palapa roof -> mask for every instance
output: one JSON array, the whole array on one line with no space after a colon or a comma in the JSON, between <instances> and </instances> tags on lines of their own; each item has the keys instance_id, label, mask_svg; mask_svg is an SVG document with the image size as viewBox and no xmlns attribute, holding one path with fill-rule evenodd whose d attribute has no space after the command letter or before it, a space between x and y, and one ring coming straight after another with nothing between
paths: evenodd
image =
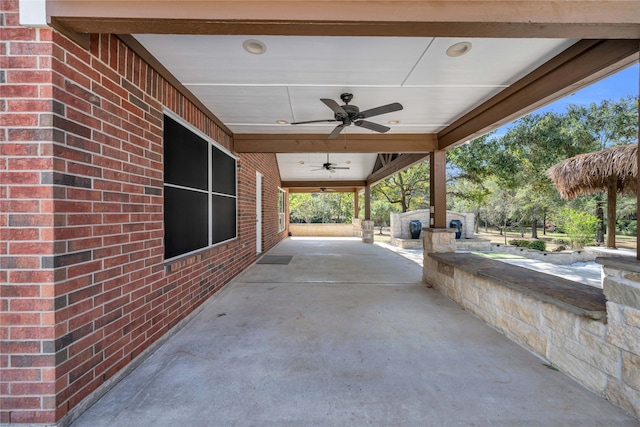
<instances>
[{"instance_id":1,"label":"palapa roof","mask_svg":"<svg viewBox=\"0 0 640 427\"><path fill-rule=\"evenodd\" d=\"M553 182L561 196L565 199L572 199L580 195L590 194L607 191L608 187L607 182L609 177L616 176L616 192L623 194L631 194L636 192L637 184L637 144L616 146L595 152L582 154L563 161L549 168L547 174Z\"/></svg>"}]
</instances>

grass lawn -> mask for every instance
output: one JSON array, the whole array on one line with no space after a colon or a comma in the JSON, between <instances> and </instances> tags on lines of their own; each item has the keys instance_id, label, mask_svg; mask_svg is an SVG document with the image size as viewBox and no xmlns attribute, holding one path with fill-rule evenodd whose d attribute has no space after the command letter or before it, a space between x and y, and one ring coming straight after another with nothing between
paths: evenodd
<instances>
[{"instance_id":1,"label":"grass lawn","mask_svg":"<svg viewBox=\"0 0 640 427\"><path fill-rule=\"evenodd\" d=\"M565 234L561 233L554 233L548 232L545 236L542 231L538 231L538 238L547 242L547 251L551 251L560 245L551 242L553 240L560 239L569 240ZM500 235L499 231L490 229L486 233L482 227L475 237L487 239L494 243L505 244L505 235ZM631 249L635 250L637 241L635 236L630 236L616 235L616 244L618 248ZM506 241L514 239L523 239L523 238L519 232L508 231L506 234ZM526 230L524 234L524 239L530 240L531 230Z\"/></svg>"},{"instance_id":2,"label":"grass lawn","mask_svg":"<svg viewBox=\"0 0 640 427\"><path fill-rule=\"evenodd\" d=\"M474 254L482 256L487 258L494 259L524 259L527 257L520 256L518 255L505 253L495 252L487 253L489 252L471 252Z\"/></svg>"},{"instance_id":3,"label":"grass lawn","mask_svg":"<svg viewBox=\"0 0 640 427\"><path fill-rule=\"evenodd\" d=\"M487 233L481 228L479 232L475 234L475 237L489 240L494 243L505 244L505 236L499 234L499 231L489 229ZM552 240L559 239L569 240L567 236L561 233L555 233L548 232L545 236L540 230L538 233L539 239L547 241L547 251L551 251L560 245L551 242ZM616 235L616 243L618 248L631 249L635 250L637 241L635 236L630 236ZM390 243L390 231L388 227L384 227L381 235L378 228L377 226L374 233L374 242ZM514 239L522 239L519 232L508 231L506 239L508 241ZM526 230L524 239L530 239L531 230Z\"/></svg>"}]
</instances>

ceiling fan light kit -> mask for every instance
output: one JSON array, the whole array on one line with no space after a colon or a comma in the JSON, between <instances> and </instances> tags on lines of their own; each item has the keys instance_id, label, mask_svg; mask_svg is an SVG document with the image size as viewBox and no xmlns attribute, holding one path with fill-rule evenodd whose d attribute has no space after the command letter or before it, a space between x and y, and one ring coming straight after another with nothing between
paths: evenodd
<instances>
[{"instance_id":1,"label":"ceiling fan light kit","mask_svg":"<svg viewBox=\"0 0 640 427\"><path fill-rule=\"evenodd\" d=\"M323 119L290 123L293 125L324 122L341 122L341 124L337 125L327 138L334 139L340 134L345 127L352 125L365 128L380 133L384 133L390 130L389 127L368 121L363 119L391 112L402 110L403 106L399 103L393 103L363 111L360 111L359 107L354 105L349 104L353 98L353 95L349 93L342 93L341 98L345 105L340 106L335 100L324 98L320 100L334 112L334 119Z\"/></svg>"}]
</instances>

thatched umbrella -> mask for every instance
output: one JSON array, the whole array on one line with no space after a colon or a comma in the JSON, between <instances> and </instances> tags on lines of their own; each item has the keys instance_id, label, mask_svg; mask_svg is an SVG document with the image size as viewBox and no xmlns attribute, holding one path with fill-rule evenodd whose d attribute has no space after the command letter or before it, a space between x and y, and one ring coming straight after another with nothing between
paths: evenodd
<instances>
[{"instance_id":1,"label":"thatched umbrella","mask_svg":"<svg viewBox=\"0 0 640 427\"><path fill-rule=\"evenodd\" d=\"M563 199L572 199L580 195L590 194L607 191L608 224L607 247L615 248L616 211L616 193L627 194L635 194L637 186L637 144L617 146L595 152L583 154L570 158L551 167L547 172Z\"/></svg>"}]
</instances>

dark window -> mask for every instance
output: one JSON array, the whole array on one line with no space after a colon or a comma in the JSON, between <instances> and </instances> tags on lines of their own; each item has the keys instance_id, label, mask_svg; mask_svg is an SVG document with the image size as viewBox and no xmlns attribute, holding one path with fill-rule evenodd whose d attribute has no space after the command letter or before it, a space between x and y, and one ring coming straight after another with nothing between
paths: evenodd
<instances>
[{"instance_id":1,"label":"dark window","mask_svg":"<svg viewBox=\"0 0 640 427\"><path fill-rule=\"evenodd\" d=\"M209 140L191 130L174 119L165 115L164 140L164 182L165 186L164 209L165 241L165 258L169 259L220 243L237 237L237 229L236 160Z\"/></svg>"}]
</instances>

